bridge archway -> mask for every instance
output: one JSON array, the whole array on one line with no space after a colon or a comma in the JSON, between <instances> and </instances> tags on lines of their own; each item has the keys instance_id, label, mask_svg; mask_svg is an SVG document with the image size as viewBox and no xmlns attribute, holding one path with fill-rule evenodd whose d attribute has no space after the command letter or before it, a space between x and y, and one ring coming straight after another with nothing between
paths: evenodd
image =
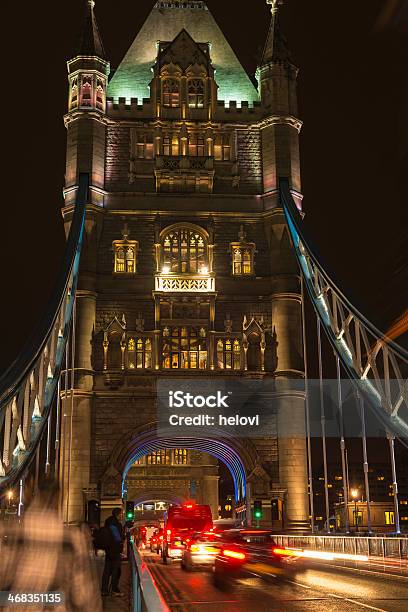
<instances>
[{"instance_id":1,"label":"bridge archway","mask_svg":"<svg viewBox=\"0 0 408 612\"><path fill-rule=\"evenodd\" d=\"M236 505L246 505L247 510L250 503L248 488L248 478L259 464L258 453L250 440L226 437L224 432L214 431L214 437L208 438L180 437L158 437L156 421L132 432L123 437L116 445L111 455L108 468L105 475L115 473L120 480L122 493L127 474L133 464L144 456L158 450L184 448L188 450L195 450L209 454L225 464L230 472L233 480Z\"/></svg>"}]
</instances>

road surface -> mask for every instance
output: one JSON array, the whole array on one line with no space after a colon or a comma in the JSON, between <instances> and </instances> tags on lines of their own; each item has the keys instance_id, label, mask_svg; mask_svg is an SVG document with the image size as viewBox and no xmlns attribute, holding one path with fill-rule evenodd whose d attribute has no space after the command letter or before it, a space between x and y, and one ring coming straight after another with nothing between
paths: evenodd
<instances>
[{"instance_id":1,"label":"road surface","mask_svg":"<svg viewBox=\"0 0 408 612\"><path fill-rule=\"evenodd\" d=\"M172 612L242 612L252 612L273 610L338 611L345 612L371 610L390 612L408 612L408 578L384 575L380 572L364 571L315 564L292 579L270 576L266 580L256 576L240 581L232 592L223 592L213 586L211 572L196 570L190 573L182 570L178 561L165 566L158 555L144 551L143 556L163 595Z\"/></svg>"}]
</instances>

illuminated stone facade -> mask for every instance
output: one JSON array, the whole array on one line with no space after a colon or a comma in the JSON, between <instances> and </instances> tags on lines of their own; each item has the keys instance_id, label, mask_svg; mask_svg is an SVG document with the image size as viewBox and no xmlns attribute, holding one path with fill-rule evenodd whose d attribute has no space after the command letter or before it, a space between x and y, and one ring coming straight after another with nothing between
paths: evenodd
<instances>
[{"instance_id":1,"label":"illuminated stone facade","mask_svg":"<svg viewBox=\"0 0 408 612\"><path fill-rule=\"evenodd\" d=\"M157 3L109 84L105 83L109 70L90 1L81 49L69 64L69 111L65 118L68 135L64 219L70 223L79 172L89 172L91 182L77 304L75 416L68 491L64 487L68 521L82 517L85 500L98 498L106 510L120 501L122 473L136 443L153 430L156 417L155 384L160 377L273 377L276 382L275 406L277 431L272 437L232 442L247 474L246 498L235 500L238 507L249 509L254 498L265 500L264 522L270 521L268 501L279 496L284 502L283 526L296 529L308 524L305 438L279 438L279 424L287 420L304 425L304 398L291 392L289 377L303 378L303 358L299 277L278 197L278 177L288 177L297 204L301 204L296 97L296 67L292 64L280 31L274 2L270 29L258 75L258 90L246 74L203 1ZM172 482L173 498L184 499L193 493L199 501L207 500L217 511L217 461L197 448L189 448L194 465L137 465L129 472L128 495L137 500L156 493L159 500L170 497L158 482ZM68 445L66 441L61 477L67 482Z\"/></svg>"}]
</instances>

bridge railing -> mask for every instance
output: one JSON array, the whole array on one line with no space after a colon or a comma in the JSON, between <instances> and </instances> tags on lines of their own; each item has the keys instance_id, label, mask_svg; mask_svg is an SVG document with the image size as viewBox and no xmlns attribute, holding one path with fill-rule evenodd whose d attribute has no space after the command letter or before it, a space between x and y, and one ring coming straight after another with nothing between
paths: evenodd
<instances>
[{"instance_id":1,"label":"bridge railing","mask_svg":"<svg viewBox=\"0 0 408 612\"><path fill-rule=\"evenodd\" d=\"M132 539L129 539L128 544L129 558L131 566L132 578L132 586L133 596L131 608L133 612L169 612L169 608L165 602L160 592L152 575L137 549Z\"/></svg>"},{"instance_id":2,"label":"bridge railing","mask_svg":"<svg viewBox=\"0 0 408 612\"><path fill-rule=\"evenodd\" d=\"M283 178L280 181L280 196L297 259L310 297L325 331L348 376L358 383L358 387L386 429L403 440L408 441L408 382L406 378L408 367L408 352L383 334L351 303L325 271L315 256L304 235L300 214L293 199L287 179Z\"/></svg>"},{"instance_id":3,"label":"bridge railing","mask_svg":"<svg viewBox=\"0 0 408 612\"><path fill-rule=\"evenodd\" d=\"M398 537L371 537L336 536L332 535L328 536L319 536L274 535L273 537L278 545L291 548L300 548L356 555L365 555L369 557L379 557L400 560L408 558L408 538Z\"/></svg>"},{"instance_id":4,"label":"bridge railing","mask_svg":"<svg viewBox=\"0 0 408 612\"><path fill-rule=\"evenodd\" d=\"M89 174L81 174L77 194L77 199L69 234L66 250L56 287L41 322L19 356L0 378L0 493L7 488L12 487L22 478L34 457L39 444L45 430L56 393L71 324L78 274L89 182Z\"/></svg>"}]
</instances>

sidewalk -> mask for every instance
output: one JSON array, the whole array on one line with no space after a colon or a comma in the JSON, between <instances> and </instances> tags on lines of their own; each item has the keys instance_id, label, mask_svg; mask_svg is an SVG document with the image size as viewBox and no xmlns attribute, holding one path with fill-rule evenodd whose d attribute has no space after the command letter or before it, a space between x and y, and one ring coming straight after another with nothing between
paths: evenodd
<instances>
[{"instance_id":1,"label":"sidewalk","mask_svg":"<svg viewBox=\"0 0 408 612\"><path fill-rule=\"evenodd\" d=\"M104 612L130 612L131 608L130 595L131 597L131 584L130 565L128 561L122 561L122 569L120 583L120 589L125 596L121 598L112 596L102 598ZM100 585L104 564L104 557L96 557L97 569Z\"/></svg>"}]
</instances>

